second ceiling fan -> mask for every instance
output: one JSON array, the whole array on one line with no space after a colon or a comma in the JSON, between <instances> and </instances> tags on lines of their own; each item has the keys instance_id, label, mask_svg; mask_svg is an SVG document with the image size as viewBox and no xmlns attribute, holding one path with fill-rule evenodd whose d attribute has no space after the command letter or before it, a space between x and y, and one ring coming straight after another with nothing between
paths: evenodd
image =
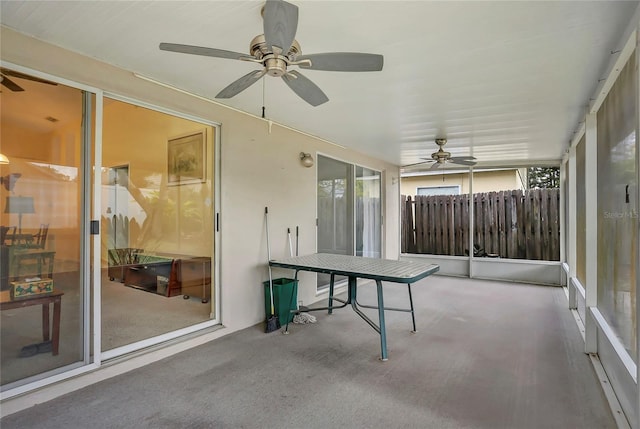
<instances>
[{"instance_id":1,"label":"second ceiling fan","mask_svg":"<svg viewBox=\"0 0 640 429\"><path fill-rule=\"evenodd\" d=\"M220 49L172 43L160 43L159 48L166 51L246 61L262 65L262 69L252 71L233 82L217 94L215 98L231 98L248 88L266 74L281 78L297 95L313 106L317 106L328 101L328 97L324 93L317 85L296 70L288 70L293 65L304 69L330 71L359 72L383 70L383 55L354 52L336 52L302 55L300 44L295 39L298 22L298 7L282 0L267 0L262 10L264 34L257 35L250 43L250 55Z\"/></svg>"},{"instance_id":2,"label":"second ceiling fan","mask_svg":"<svg viewBox=\"0 0 640 429\"><path fill-rule=\"evenodd\" d=\"M417 163L402 166L403 168L412 167L432 162L434 163L429 169L436 169L445 164L449 163L467 166L472 166L476 165L476 158L472 156L464 156L452 157L450 152L445 151L443 148L447 142L447 139L439 138L434 141L439 147L438 151L431 154L431 159L426 158L422 158L424 161Z\"/></svg>"}]
</instances>

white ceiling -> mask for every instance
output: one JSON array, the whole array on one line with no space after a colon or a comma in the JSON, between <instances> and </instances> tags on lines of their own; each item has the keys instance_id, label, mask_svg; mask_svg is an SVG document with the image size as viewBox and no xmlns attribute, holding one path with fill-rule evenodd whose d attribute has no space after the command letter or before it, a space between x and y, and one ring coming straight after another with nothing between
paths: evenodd
<instances>
[{"instance_id":1,"label":"white ceiling","mask_svg":"<svg viewBox=\"0 0 640 429\"><path fill-rule=\"evenodd\" d=\"M616 45L638 6L638 1L442 1L290 1L299 7L298 40L304 54L341 51L378 53L385 57L382 72L350 73L303 70L303 74L317 84L329 96L329 102L314 108L295 95L279 78L265 77L266 118L400 165L418 162L436 150L435 137L447 137L447 149L455 156L474 155L482 165L560 160L579 124L613 53L623 48ZM248 53L250 39L262 32L261 1L1 1L0 22L9 28L211 99L224 87L257 66L247 62L159 51L159 42L190 44ZM231 99L218 101L260 117L263 104L263 85L258 83Z\"/></svg>"}]
</instances>

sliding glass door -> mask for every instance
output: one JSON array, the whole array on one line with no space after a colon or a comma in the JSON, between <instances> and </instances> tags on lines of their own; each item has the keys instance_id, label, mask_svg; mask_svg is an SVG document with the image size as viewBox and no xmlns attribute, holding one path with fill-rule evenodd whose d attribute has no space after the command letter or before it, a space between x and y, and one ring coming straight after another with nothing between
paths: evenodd
<instances>
[{"instance_id":1,"label":"sliding glass door","mask_svg":"<svg viewBox=\"0 0 640 429\"><path fill-rule=\"evenodd\" d=\"M94 123L90 105L96 99L79 89L3 68L3 73L15 86L3 88L0 113L0 153L4 156L0 166L0 233L0 322L1 382L3 391L85 364L89 360L85 329L88 325L87 312L88 285L83 281L88 261L84 250L85 232L84 208L91 196L84 179L89 173L84 168Z\"/></svg>"},{"instance_id":2,"label":"sliding glass door","mask_svg":"<svg viewBox=\"0 0 640 429\"><path fill-rule=\"evenodd\" d=\"M213 126L119 100L107 99L105 103L102 154L102 280L101 284L102 316L102 349L106 358L114 356L167 339L178 331L209 321L215 317L215 302L212 290L212 272L214 228L214 197L213 193L215 130Z\"/></svg>"},{"instance_id":3,"label":"sliding glass door","mask_svg":"<svg viewBox=\"0 0 640 429\"><path fill-rule=\"evenodd\" d=\"M317 193L317 252L381 258L381 176L380 172L327 157L318 154L317 171L318 188ZM316 277L318 290L328 286L329 275L320 274Z\"/></svg>"},{"instance_id":4,"label":"sliding glass door","mask_svg":"<svg viewBox=\"0 0 640 429\"><path fill-rule=\"evenodd\" d=\"M360 256L376 258L381 258L381 230L382 226L381 203L381 173L361 166L356 166L355 200L356 206L356 219L355 223L356 235L356 255Z\"/></svg>"}]
</instances>

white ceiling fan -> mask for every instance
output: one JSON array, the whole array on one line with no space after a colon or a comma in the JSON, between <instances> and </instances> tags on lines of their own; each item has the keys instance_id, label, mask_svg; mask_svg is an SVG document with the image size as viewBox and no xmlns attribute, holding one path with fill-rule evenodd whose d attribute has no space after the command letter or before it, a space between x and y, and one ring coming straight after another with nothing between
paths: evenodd
<instances>
[{"instance_id":1,"label":"white ceiling fan","mask_svg":"<svg viewBox=\"0 0 640 429\"><path fill-rule=\"evenodd\" d=\"M464 156L452 157L450 152L445 151L443 148L447 142L447 139L443 138L438 138L434 141L439 147L438 151L431 154L431 159L425 158L420 158L426 160L421 162L402 166L402 168L408 168L432 162L434 163L429 169L436 169L445 164L448 163L467 166L472 166L476 165L476 158L472 156Z\"/></svg>"},{"instance_id":2,"label":"white ceiling fan","mask_svg":"<svg viewBox=\"0 0 640 429\"><path fill-rule=\"evenodd\" d=\"M298 7L282 0L267 0L262 10L264 33L257 36L250 42L250 55L220 49L172 43L160 43L159 48L166 51L253 62L262 66L260 70L252 71L233 82L218 93L215 98L231 98L251 86L266 74L276 77L281 77L288 86L299 96L314 107L329 101L328 98L321 89L297 70L289 70L293 65L303 69L350 72L381 71L383 66L383 55L353 52L336 52L302 55L300 44L295 40L298 22Z\"/></svg>"}]
</instances>

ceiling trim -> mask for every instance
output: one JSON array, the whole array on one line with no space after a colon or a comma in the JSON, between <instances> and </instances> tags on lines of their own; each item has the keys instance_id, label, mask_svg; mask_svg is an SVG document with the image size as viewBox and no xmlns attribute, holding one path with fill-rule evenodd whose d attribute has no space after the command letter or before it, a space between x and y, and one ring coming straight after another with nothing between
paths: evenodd
<instances>
[{"instance_id":1,"label":"ceiling trim","mask_svg":"<svg viewBox=\"0 0 640 429\"><path fill-rule=\"evenodd\" d=\"M613 63L609 73L602 83L602 85L594 99L590 105L589 110L590 113L596 113L599 109L612 87L615 83L621 71L629 59L637 45L637 33L635 29L629 37L623 48L618 52L619 54Z\"/></svg>"}]
</instances>

